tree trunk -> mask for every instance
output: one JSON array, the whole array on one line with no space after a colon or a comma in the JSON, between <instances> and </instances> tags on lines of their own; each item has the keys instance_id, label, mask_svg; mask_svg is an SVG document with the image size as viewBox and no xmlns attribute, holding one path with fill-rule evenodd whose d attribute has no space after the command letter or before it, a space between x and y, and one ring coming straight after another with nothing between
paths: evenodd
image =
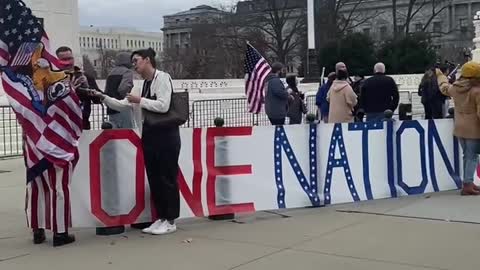
<instances>
[{"instance_id":1,"label":"tree trunk","mask_svg":"<svg viewBox=\"0 0 480 270\"><path fill-rule=\"evenodd\" d=\"M394 40L396 40L398 36L397 17L397 0L392 0L392 10L393 26Z\"/></svg>"}]
</instances>

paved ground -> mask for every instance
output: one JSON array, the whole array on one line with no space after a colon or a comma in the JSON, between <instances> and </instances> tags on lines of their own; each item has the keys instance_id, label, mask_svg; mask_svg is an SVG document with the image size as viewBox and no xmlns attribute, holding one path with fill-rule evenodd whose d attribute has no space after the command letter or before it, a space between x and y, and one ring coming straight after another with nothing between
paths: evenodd
<instances>
[{"instance_id":1,"label":"paved ground","mask_svg":"<svg viewBox=\"0 0 480 270\"><path fill-rule=\"evenodd\" d=\"M274 213L259 213L253 216L239 217L236 222L216 222L200 219L182 221L179 226L181 230L173 235L158 237L145 236L136 231L129 231L124 235L112 237L97 237L92 230L76 231L78 242L68 247L56 249L47 244L39 246L31 246L29 232L25 229L23 212L24 186L22 162L18 160L0 161L0 170L9 170L13 173L0 173L0 270L38 269L53 269L195 269L199 270L230 269L246 270L259 269L375 269L402 270L425 269L478 269L479 265L476 256L480 240L480 198L461 198L454 192L407 198L385 200L317 209L305 209L282 212L287 218Z\"/></svg>"}]
</instances>

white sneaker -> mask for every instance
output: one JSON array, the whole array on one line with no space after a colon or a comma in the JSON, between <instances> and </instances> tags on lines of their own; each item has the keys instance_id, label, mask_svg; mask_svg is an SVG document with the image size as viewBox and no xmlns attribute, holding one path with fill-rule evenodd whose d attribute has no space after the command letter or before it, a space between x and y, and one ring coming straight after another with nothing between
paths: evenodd
<instances>
[{"instance_id":1,"label":"white sneaker","mask_svg":"<svg viewBox=\"0 0 480 270\"><path fill-rule=\"evenodd\" d=\"M152 224L152 225L147 228L143 229L142 232L148 234L152 234L152 231L163 224L164 223L166 223L166 221L158 220L156 221Z\"/></svg>"},{"instance_id":2,"label":"white sneaker","mask_svg":"<svg viewBox=\"0 0 480 270\"><path fill-rule=\"evenodd\" d=\"M157 227L152 230L151 234L156 235L161 235L173 233L177 230L177 228L175 224L171 224L167 221L166 221Z\"/></svg>"}]
</instances>

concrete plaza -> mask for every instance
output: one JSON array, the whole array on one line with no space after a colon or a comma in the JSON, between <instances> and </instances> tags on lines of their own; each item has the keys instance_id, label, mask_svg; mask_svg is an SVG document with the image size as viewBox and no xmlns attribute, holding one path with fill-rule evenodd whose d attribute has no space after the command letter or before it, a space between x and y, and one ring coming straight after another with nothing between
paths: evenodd
<instances>
[{"instance_id":1,"label":"concrete plaza","mask_svg":"<svg viewBox=\"0 0 480 270\"><path fill-rule=\"evenodd\" d=\"M210 221L206 219L193 219L179 221L179 233L157 237L142 235L139 231L131 230L122 235L110 237L97 237L94 230L75 230L78 242L70 246L61 248L51 248L51 242L37 246L32 245L30 233L25 227L24 206L25 173L22 159L0 160L0 270L47 269L197 269L203 270L228 269L248 270L255 269L379 269L398 270L431 269L473 270L480 268L476 256L480 241L480 198L459 197L457 192L450 192L313 209L302 209L277 212L261 212L254 215L238 217L236 221Z\"/></svg>"}]
</instances>

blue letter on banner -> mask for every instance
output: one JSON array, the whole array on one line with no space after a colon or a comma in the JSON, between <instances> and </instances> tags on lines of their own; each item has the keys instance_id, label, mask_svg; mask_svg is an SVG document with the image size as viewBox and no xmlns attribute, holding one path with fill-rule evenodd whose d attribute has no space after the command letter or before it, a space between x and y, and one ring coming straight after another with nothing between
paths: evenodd
<instances>
[{"instance_id":1,"label":"blue letter on banner","mask_svg":"<svg viewBox=\"0 0 480 270\"><path fill-rule=\"evenodd\" d=\"M363 166L364 184L367 197L368 200L373 200L373 196L371 186L369 174L369 147L368 136L369 130L383 130L383 122L376 123L372 122L365 123L353 123L349 124L349 131L362 131L362 152Z\"/></svg>"},{"instance_id":2,"label":"blue letter on banner","mask_svg":"<svg viewBox=\"0 0 480 270\"><path fill-rule=\"evenodd\" d=\"M288 158L290 164L293 169L298 180L304 191L308 196L313 206L320 206L320 200L318 195L317 182L317 126L315 124L310 125L309 144L310 178L310 182L308 182L302 169L299 164L286 135L284 127L276 127L274 144L275 152L274 164L276 183L278 191L277 199L279 208L286 208L285 197L285 188L283 183L282 160L282 148L283 148Z\"/></svg>"},{"instance_id":3,"label":"blue letter on banner","mask_svg":"<svg viewBox=\"0 0 480 270\"><path fill-rule=\"evenodd\" d=\"M407 121L403 122L397 132L396 142L397 144L397 161L398 183L399 185L408 195L423 194L425 191L428 181L426 166L425 133L423 128L418 121ZM403 132L407 129L414 129L418 132L419 136L419 143L421 164L422 180L419 186L414 187L410 187L403 181L402 170L402 164L401 139Z\"/></svg>"},{"instance_id":4,"label":"blue letter on banner","mask_svg":"<svg viewBox=\"0 0 480 270\"><path fill-rule=\"evenodd\" d=\"M432 184L435 191L436 192L440 191L439 190L438 184L435 171L434 154L434 141L442 157L443 161L447 168L447 170L454 181L458 188L461 188L462 182L459 176L459 165L458 141L454 136L454 162L455 170L453 167L447 155L444 147L440 139L434 120L430 120L428 124L428 135L429 157L430 171L432 180Z\"/></svg>"},{"instance_id":5,"label":"blue letter on banner","mask_svg":"<svg viewBox=\"0 0 480 270\"><path fill-rule=\"evenodd\" d=\"M331 194L330 196L332 177L334 168L341 167L343 168L347 181L348 186L354 201L361 201L356 190L350 168L343 138L342 128L342 124L335 124L333 132L329 151L329 155L327 168L325 186L324 190L325 198L325 205L331 204ZM341 159L335 159L335 151L338 143L341 156Z\"/></svg>"}]
</instances>

